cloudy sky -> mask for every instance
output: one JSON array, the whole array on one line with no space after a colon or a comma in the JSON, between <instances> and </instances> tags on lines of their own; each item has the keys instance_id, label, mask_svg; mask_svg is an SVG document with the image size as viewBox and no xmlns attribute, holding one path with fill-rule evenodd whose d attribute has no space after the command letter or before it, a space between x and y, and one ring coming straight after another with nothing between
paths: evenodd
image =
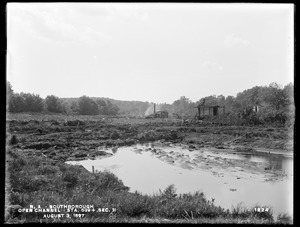
<instances>
[{"instance_id":1,"label":"cloudy sky","mask_svg":"<svg viewBox=\"0 0 300 227\"><path fill-rule=\"evenodd\" d=\"M108 97L121 100L134 100L171 103L182 96L189 98L194 102L207 95L232 95L254 86L269 85L272 81L284 85L294 81L294 8L292 4L244 4L158 3L105 3L7 3L7 80L11 82L15 92L26 92L38 94L44 98L51 94L61 97L79 97L83 95L94 97Z\"/></svg>"}]
</instances>

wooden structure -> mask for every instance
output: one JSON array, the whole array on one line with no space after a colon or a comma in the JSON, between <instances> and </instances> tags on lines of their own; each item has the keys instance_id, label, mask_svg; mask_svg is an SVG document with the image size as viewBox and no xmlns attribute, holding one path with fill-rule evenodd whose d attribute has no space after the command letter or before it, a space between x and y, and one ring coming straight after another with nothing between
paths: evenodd
<instances>
[{"instance_id":1,"label":"wooden structure","mask_svg":"<svg viewBox=\"0 0 300 227\"><path fill-rule=\"evenodd\" d=\"M198 119L205 116L217 116L221 114L225 114L225 106L213 105L199 105L195 107L198 108Z\"/></svg>"}]
</instances>

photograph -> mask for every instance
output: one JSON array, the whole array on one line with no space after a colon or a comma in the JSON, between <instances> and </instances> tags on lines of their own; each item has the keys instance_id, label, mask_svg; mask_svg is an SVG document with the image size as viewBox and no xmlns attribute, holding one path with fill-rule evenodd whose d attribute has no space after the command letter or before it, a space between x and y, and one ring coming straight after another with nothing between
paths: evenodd
<instances>
[{"instance_id":1,"label":"photograph","mask_svg":"<svg viewBox=\"0 0 300 227\"><path fill-rule=\"evenodd\" d=\"M45 223L97 223L214 224L262 224L267 225L294 224L294 168L295 96L294 88L295 70L295 3L174 3L94 2L31 2L23 3L11 2L6 4L5 14L6 44L5 66L6 80L5 167L5 181L4 224Z\"/></svg>"}]
</instances>

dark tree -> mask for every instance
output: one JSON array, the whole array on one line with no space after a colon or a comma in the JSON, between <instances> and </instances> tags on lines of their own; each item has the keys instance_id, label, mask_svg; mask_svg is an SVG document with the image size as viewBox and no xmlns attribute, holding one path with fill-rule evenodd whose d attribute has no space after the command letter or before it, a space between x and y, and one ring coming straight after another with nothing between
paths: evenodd
<instances>
[{"instance_id":1,"label":"dark tree","mask_svg":"<svg viewBox=\"0 0 300 227\"><path fill-rule=\"evenodd\" d=\"M43 99L38 95L36 94L24 93L19 94L24 98L25 102L25 110L22 111L27 112L42 112L44 108L44 104Z\"/></svg>"},{"instance_id":2,"label":"dark tree","mask_svg":"<svg viewBox=\"0 0 300 227\"><path fill-rule=\"evenodd\" d=\"M14 109L13 104L13 100L12 98L14 93L12 87L11 83L9 82L7 82L6 93L6 110L10 112L14 112L12 110Z\"/></svg>"},{"instance_id":3,"label":"dark tree","mask_svg":"<svg viewBox=\"0 0 300 227\"><path fill-rule=\"evenodd\" d=\"M107 105L105 101L101 99L97 99L96 102L98 106L99 112L99 114L106 115L108 114Z\"/></svg>"},{"instance_id":4,"label":"dark tree","mask_svg":"<svg viewBox=\"0 0 300 227\"><path fill-rule=\"evenodd\" d=\"M46 110L50 111L48 112L61 113L63 111L63 107L61 102L59 98L53 95L49 95L51 96L47 96L45 100Z\"/></svg>"},{"instance_id":5,"label":"dark tree","mask_svg":"<svg viewBox=\"0 0 300 227\"><path fill-rule=\"evenodd\" d=\"M86 96L83 96L79 98L78 103L79 110L79 114L84 115L97 115L99 112L98 106L96 102L92 99Z\"/></svg>"},{"instance_id":6,"label":"dark tree","mask_svg":"<svg viewBox=\"0 0 300 227\"><path fill-rule=\"evenodd\" d=\"M10 97L9 102L9 112L24 112L26 108L26 105L24 97L23 98L20 94L16 93L17 94L14 94Z\"/></svg>"},{"instance_id":7,"label":"dark tree","mask_svg":"<svg viewBox=\"0 0 300 227\"><path fill-rule=\"evenodd\" d=\"M107 111L107 115L117 115L117 114L119 110L119 109L116 105L112 104L113 103L109 100L107 100L107 107L106 105Z\"/></svg>"},{"instance_id":8,"label":"dark tree","mask_svg":"<svg viewBox=\"0 0 300 227\"><path fill-rule=\"evenodd\" d=\"M288 105L289 101L287 97L286 98L285 93L283 89L281 89L281 86L276 83L271 83L264 94L264 101L268 103L271 107L277 111L281 110L286 106Z\"/></svg>"}]
</instances>

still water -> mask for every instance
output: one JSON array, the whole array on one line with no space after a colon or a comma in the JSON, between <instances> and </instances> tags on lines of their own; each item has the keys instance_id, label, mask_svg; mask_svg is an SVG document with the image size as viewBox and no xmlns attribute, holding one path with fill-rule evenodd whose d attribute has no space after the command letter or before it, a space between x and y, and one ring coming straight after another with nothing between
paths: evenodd
<instances>
[{"instance_id":1,"label":"still water","mask_svg":"<svg viewBox=\"0 0 300 227\"><path fill-rule=\"evenodd\" d=\"M208 200L215 199L214 203L224 208L229 209L241 203L245 206L250 208L261 205L271 207L275 216L279 213L286 213L293 216L293 159L279 155L254 154L235 154L223 152L216 153L208 150L202 151L202 155L211 158L220 157L230 159L235 159L246 160L254 162L267 162L273 168L281 170L287 174L285 178L275 182L263 180L263 177L251 177L252 173L247 173L243 171L238 171L234 174L226 174L225 169L222 177L216 175L209 171L197 168L189 169L182 168L181 166L166 162L161 160L151 152L146 152L148 145L138 145L131 147L121 147L110 157L93 160L72 161L66 162L69 164L77 164L81 165L91 172L93 167L99 171L107 170L113 173L121 179L126 186L130 187L131 192L137 191L146 194L150 194L158 193L159 189L164 190L169 184L174 184L178 193L186 193L200 191L204 193ZM190 151L181 147L163 147L164 154L168 154L176 152L184 157L195 158L200 151ZM240 174L242 177L237 178Z\"/></svg>"}]
</instances>

